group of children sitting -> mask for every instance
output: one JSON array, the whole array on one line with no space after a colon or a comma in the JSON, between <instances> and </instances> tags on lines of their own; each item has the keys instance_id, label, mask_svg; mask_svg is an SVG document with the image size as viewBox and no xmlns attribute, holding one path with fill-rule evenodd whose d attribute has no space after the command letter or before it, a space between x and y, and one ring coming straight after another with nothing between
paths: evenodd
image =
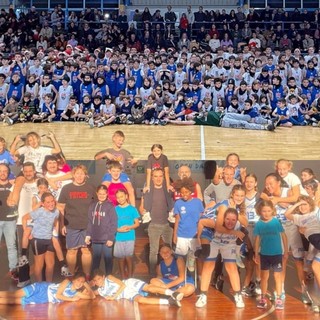
<instances>
[{"instance_id":1,"label":"group of children sitting","mask_svg":"<svg viewBox=\"0 0 320 320\"><path fill-rule=\"evenodd\" d=\"M243 53L238 54L224 50L218 50L217 55L207 52L201 55L183 50L176 56L162 52L157 55L131 54L107 51L103 53L99 51L87 58L77 54L72 62L64 60L62 55L52 64L46 63L45 59L37 56L26 61L21 53L16 53L11 64L7 56L2 57L0 71L0 116L3 122L9 125L17 122L36 121L79 121L84 120L93 128L115 123L130 124L208 124L233 128L262 129L273 130L275 126L312 125L317 127L320 120L320 85L318 77L318 57L310 49L307 55L282 53L274 54L268 47L264 53L248 51L245 47ZM208 120L213 113L222 118L227 114L233 123L218 121L214 124ZM259 124L261 126L248 126L247 123ZM245 117L236 117L240 114Z\"/></svg>"}]
</instances>

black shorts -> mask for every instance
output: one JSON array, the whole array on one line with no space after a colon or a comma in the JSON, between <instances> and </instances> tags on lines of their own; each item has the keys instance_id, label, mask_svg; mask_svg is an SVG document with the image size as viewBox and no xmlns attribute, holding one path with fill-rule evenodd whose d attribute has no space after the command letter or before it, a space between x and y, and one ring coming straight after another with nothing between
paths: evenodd
<instances>
[{"instance_id":1,"label":"black shorts","mask_svg":"<svg viewBox=\"0 0 320 320\"><path fill-rule=\"evenodd\" d=\"M52 239L37 239L35 238L31 240L32 249L35 256L36 255L40 255L46 253L47 251L52 252L54 252L54 248L53 246Z\"/></svg>"},{"instance_id":2,"label":"black shorts","mask_svg":"<svg viewBox=\"0 0 320 320\"><path fill-rule=\"evenodd\" d=\"M261 255L260 253L260 260L261 270L268 270L272 269L275 272L281 272L282 270L282 255L274 255L270 256L266 255Z\"/></svg>"},{"instance_id":3,"label":"black shorts","mask_svg":"<svg viewBox=\"0 0 320 320\"><path fill-rule=\"evenodd\" d=\"M320 250L320 235L319 233L317 234L313 234L308 237L308 239L313 246L318 250Z\"/></svg>"}]
</instances>

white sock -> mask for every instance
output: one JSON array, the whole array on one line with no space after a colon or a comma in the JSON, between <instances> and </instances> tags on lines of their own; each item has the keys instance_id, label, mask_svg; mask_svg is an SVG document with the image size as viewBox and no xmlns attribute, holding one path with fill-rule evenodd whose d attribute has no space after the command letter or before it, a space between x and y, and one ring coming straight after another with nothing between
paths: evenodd
<instances>
[{"instance_id":1,"label":"white sock","mask_svg":"<svg viewBox=\"0 0 320 320\"><path fill-rule=\"evenodd\" d=\"M168 305L169 303L170 302L166 299L159 299L159 304L162 305Z\"/></svg>"},{"instance_id":2,"label":"white sock","mask_svg":"<svg viewBox=\"0 0 320 320\"><path fill-rule=\"evenodd\" d=\"M166 289L164 294L167 296L173 296L171 295L175 292L170 289Z\"/></svg>"}]
</instances>

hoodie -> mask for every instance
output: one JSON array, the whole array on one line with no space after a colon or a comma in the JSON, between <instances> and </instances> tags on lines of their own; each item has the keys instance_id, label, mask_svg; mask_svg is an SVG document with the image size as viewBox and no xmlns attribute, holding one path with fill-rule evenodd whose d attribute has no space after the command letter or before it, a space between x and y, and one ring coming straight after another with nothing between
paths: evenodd
<instances>
[{"instance_id":1,"label":"hoodie","mask_svg":"<svg viewBox=\"0 0 320 320\"><path fill-rule=\"evenodd\" d=\"M102 202L96 201L91 203L88 212L88 224L87 231L86 235L91 237L92 243L104 243L108 241L114 241L115 236L117 229L117 216L114 207L111 202L107 201Z\"/></svg>"}]
</instances>

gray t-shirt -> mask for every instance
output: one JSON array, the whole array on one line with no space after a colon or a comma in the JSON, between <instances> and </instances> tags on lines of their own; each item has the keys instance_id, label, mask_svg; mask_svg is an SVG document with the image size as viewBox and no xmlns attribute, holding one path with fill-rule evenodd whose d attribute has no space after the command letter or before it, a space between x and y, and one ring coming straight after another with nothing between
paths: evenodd
<instances>
[{"instance_id":1,"label":"gray t-shirt","mask_svg":"<svg viewBox=\"0 0 320 320\"><path fill-rule=\"evenodd\" d=\"M165 195L163 187L159 189L155 188L154 189L153 193L152 206L151 213L152 223L157 224L167 224L168 222L167 217L168 219L167 204Z\"/></svg>"}]
</instances>

